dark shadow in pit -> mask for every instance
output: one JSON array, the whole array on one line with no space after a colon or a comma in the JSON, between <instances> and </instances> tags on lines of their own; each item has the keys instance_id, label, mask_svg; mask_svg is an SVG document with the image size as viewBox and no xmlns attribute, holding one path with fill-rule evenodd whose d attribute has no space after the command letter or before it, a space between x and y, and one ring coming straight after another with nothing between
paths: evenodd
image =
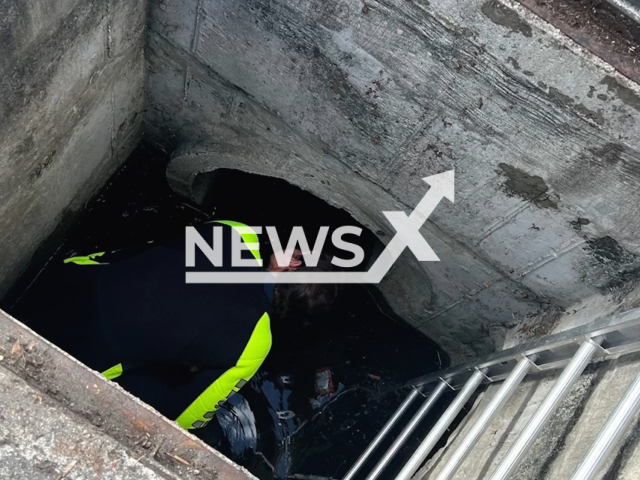
<instances>
[{"instance_id":1,"label":"dark shadow in pit","mask_svg":"<svg viewBox=\"0 0 640 480\"><path fill-rule=\"evenodd\" d=\"M313 476L341 478L408 392L400 387L408 380L448 366L448 357L436 344L395 315L376 288L362 285L348 285L343 288L335 309L323 317L286 323L273 322L274 345L267 360L252 381L217 416L225 437L209 442L262 479ZM61 243L44 247L31 269L0 305L39 333L73 354L77 340L66 326L65 312L48 309L42 299L69 294L64 283L57 280L64 267L62 260L72 256L122 248L152 240L160 241L184 235L184 227L216 219L236 220L251 225L276 226L282 238L288 238L291 227L299 224L312 239L320 226L359 225L349 214L282 180L228 170L216 171L209 197L202 206L190 204L169 189L164 174L167 156L143 143L90 203L77 222L68 229ZM365 228L357 241L365 251L369 261L378 239ZM267 236L261 235L262 258L268 258L271 252ZM198 432L203 439L208 440L209 426ZM433 421L428 419L422 431ZM333 254L329 246L324 253Z\"/></svg>"}]
</instances>

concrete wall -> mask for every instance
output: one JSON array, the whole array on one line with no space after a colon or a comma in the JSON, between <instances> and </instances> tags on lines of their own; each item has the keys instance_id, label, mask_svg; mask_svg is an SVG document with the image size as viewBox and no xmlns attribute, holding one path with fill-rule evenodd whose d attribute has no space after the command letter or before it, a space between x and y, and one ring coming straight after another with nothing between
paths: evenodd
<instances>
[{"instance_id":1,"label":"concrete wall","mask_svg":"<svg viewBox=\"0 0 640 480\"><path fill-rule=\"evenodd\" d=\"M143 50L146 2L121 0L16 0L0 5L0 202L0 296L4 293L28 262L36 249L54 229L85 202L127 156L140 137L143 102L144 74Z\"/></svg>"},{"instance_id":2,"label":"concrete wall","mask_svg":"<svg viewBox=\"0 0 640 480\"><path fill-rule=\"evenodd\" d=\"M381 210L412 209L426 190L420 178L452 168L456 169L456 204L442 203L422 231L443 262L419 265L407 258L394 287L381 287L401 314L456 355L472 355L500 348L506 332L515 330L527 318L621 286L639 277L640 217L634 213L639 199L640 88L516 3L507 0L423 1L389 0L380 1L338 0L332 2L276 0L151 0L147 46L149 111L145 118L145 132L175 156L169 172L177 189L197 198L198 174L223 166L283 177L346 209L386 241L394 232L381 215Z\"/></svg>"}]
</instances>

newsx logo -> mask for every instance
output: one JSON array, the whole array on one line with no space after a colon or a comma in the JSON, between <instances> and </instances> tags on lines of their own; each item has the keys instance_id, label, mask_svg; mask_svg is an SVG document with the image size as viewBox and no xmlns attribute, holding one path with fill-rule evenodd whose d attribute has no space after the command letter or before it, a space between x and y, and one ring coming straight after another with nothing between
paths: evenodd
<instances>
[{"instance_id":1,"label":"newsx logo","mask_svg":"<svg viewBox=\"0 0 640 480\"><path fill-rule=\"evenodd\" d=\"M446 172L423 178L430 188L409 216L403 211L382 212L397 232L368 271L363 272L341 271L337 272L297 271L279 272L275 275L268 271L242 271L220 272L186 271L186 283L359 283L379 283L407 246L419 261L440 261L420 232L421 227L443 198L454 201L454 169ZM306 266L317 266L330 227L321 227L311 250L302 227L294 227L286 248L282 249L280 239L274 227L265 227L279 266L289 266L296 245L300 245ZM195 267L196 247L204 254L214 267L222 266L222 227L214 226L213 231L213 247L192 227L186 227L186 267ZM331 263L340 268L352 268L361 264L364 259L364 251L359 245L346 241L343 237L350 234L360 236L361 228L353 226L345 226L335 229L330 238L335 247L351 254L352 258L333 257ZM237 234L232 235L232 265L237 267L262 266L262 260L242 258L242 250L258 250L258 243L246 240L250 235L257 241L256 233L262 233L262 227L236 227Z\"/></svg>"},{"instance_id":2,"label":"newsx logo","mask_svg":"<svg viewBox=\"0 0 640 480\"><path fill-rule=\"evenodd\" d=\"M321 226L312 250L309 244L302 227L294 227L286 248L282 249L281 242L275 227L269 226L265 228L273 249L278 265L282 267L288 267L294 252L298 245L307 266L314 267L318 264L329 230L328 226ZM213 226L213 247L208 243L194 227L186 227L186 267L195 267L196 247L207 257L214 267L221 267L223 262L223 226ZM331 236L331 240L334 246L353 255L352 259L344 259L334 256L331 261L333 265L343 268L352 268L358 266L364 259L365 253L360 245L343 240L343 236L349 234L358 236L363 232L361 228L354 226L343 226L335 229ZM232 237L231 264L235 267L248 267L263 266L263 259L249 258L242 258L242 252L246 250L259 250L258 243L244 241L242 235L262 234L262 227L234 226Z\"/></svg>"}]
</instances>

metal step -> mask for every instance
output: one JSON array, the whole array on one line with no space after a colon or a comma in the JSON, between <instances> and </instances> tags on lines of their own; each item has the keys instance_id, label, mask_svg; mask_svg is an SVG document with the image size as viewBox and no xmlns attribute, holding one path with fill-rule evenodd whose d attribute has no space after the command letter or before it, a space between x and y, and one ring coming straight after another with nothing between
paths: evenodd
<instances>
[{"instance_id":1,"label":"metal step","mask_svg":"<svg viewBox=\"0 0 640 480\"><path fill-rule=\"evenodd\" d=\"M420 394L419 389L413 389L410 393L382 428L380 431L343 478L343 480L352 480L353 478L375 450L386 437L389 432L398 422L407 409Z\"/></svg>"},{"instance_id":2,"label":"metal step","mask_svg":"<svg viewBox=\"0 0 640 480\"><path fill-rule=\"evenodd\" d=\"M418 411L411 419L407 425L403 430L367 477L367 480L373 480L379 476L396 454L416 427L437 402L442 394L449 388L444 382L440 382L436 388L426 400Z\"/></svg>"},{"instance_id":3,"label":"metal step","mask_svg":"<svg viewBox=\"0 0 640 480\"><path fill-rule=\"evenodd\" d=\"M394 480L409 480L425 460L461 410L481 385L504 380L503 385L489 403L438 474L435 480L450 480L479 439L527 375L533 371L562 369L561 375L491 476L489 480L508 480L545 425L590 362L596 357L605 358L622 355L640 350L640 308L601 319L592 323L494 354L479 362L471 362L413 380L408 384L413 390L343 479L351 480L360 473L362 467L387 437L392 429L402 421L408 408L420 394L430 393L420 408L406 423L403 429L365 478L375 480L381 475L411 434L448 389L460 391L396 476ZM587 480L593 478L615 446L621 441L640 409L640 373L636 378L604 426L570 480Z\"/></svg>"},{"instance_id":4,"label":"metal step","mask_svg":"<svg viewBox=\"0 0 640 480\"><path fill-rule=\"evenodd\" d=\"M596 438L580 464L572 476L570 480L588 480L594 478L599 469L613 449L622 439L640 410L640 373L628 389L624 396L611 415Z\"/></svg>"}]
</instances>

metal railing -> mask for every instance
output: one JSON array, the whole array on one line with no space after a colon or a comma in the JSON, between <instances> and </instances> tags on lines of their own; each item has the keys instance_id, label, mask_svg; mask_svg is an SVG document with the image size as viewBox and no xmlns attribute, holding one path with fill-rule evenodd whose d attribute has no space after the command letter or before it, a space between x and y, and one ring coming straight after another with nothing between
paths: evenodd
<instances>
[{"instance_id":1,"label":"metal railing","mask_svg":"<svg viewBox=\"0 0 640 480\"><path fill-rule=\"evenodd\" d=\"M479 362L470 362L415 379L407 384L412 390L400 406L342 480L352 480L389 435L392 429L404 419L406 412L416 399L426 395L424 402L411 418L405 421L405 426L366 476L366 480L376 480L384 471L411 434L446 391L455 390L459 392L396 476L394 480L409 480L422 464L464 406L483 383L504 382L439 472L435 480L450 480L481 436L527 375L534 371L564 369L554 385L491 476L489 480L506 480L518 465L545 425L589 363L595 358L608 358L640 350L640 308L600 319L594 322L496 353ZM593 478L609 454L622 438L640 409L640 373L619 403L570 480L588 480Z\"/></svg>"}]
</instances>

